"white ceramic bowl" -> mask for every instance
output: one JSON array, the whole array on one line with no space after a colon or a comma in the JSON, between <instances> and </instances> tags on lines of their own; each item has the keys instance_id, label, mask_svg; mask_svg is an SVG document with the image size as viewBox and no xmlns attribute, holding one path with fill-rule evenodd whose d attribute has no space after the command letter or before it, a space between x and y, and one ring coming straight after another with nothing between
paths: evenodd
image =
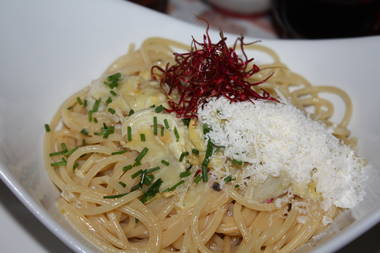
<instances>
[{"instance_id":1,"label":"white ceramic bowl","mask_svg":"<svg viewBox=\"0 0 380 253\"><path fill-rule=\"evenodd\" d=\"M148 36L161 36L189 42L192 35L200 36L203 29L173 19L164 15L138 7L121 0L43 0L27 1L0 1L0 174L2 179L31 212L55 234L70 247L77 252L99 252L71 228L71 227L56 209L55 201L59 193L49 180L44 168L42 158L42 148L43 124L48 122L63 100L99 76L114 59L124 53L131 42L139 43ZM353 134L359 138L359 149L375 168L380 168L380 112L380 76L378 72L380 37L343 40L307 41L267 41L261 42L276 50L289 67L304 75L315 84L334 85L345 89L352 97L355 111L351 127ZM362 233L380 220L380 197L379 188L376 184L380 179L378 175L370 174L369 192L364 202L352 211L353 220L345 217L337 225L345 227L342 231L328 236L312 249L316 252L334 251Z\"/></svg>"}]
</instances>

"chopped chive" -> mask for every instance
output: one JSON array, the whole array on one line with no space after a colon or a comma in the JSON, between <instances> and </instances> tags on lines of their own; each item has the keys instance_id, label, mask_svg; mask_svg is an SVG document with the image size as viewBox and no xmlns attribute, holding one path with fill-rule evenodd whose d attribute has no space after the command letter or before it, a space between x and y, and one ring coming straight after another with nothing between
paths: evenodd
<instances>
[{"instance_id":1,"label":"chopped chive","mask_svg":"<svg viewBox=\"0 0 380 253\"><path fill-rule=\"evenodd\" d=\"M114 73L116 74L111 74L113 75L108 76L104 82L104 84L110 88L110 89L117 88L121 79L121 73Z\"/></svg>"},{"instance_id":2,"label":"chopped chive","mask_svg":"<svg viewBox=\"0 0 380 253\"><path fill-rule=\"evenodd\" d=\"M112 108L108 108L108 112L112 113L110 114L115 114L115 110Z\"/></svg>"},{"instance_id":3,"label":"chopped chive","mask_svg":"<svg viewBox=\"0 0 380 253\"><path fill-rule=\"evenodd\" d=\"M132 180L133 179L139 176L140 175L141 175L146 171L141 169L139 170L133 174L131 176Z\"/></svg>"},{"instance_id":4,"label":"chopped chive","mask_svg":"<svg viewBox=\"0 0 380 253\"><path fill-rule=\"evenodd\" d=\"M148 174L143 174L140 181L140 184L147 185L147 186L151 185L154 179L154 175Z\"/></svg>"},{"instance_id":5,"label":"chopped chive","mask_svg":"<svg viewBox=\"0 0 380 253\"><path fill-rule=\"evenodd\" d=\"M213 145L210 139L208 139L208 141L205 155L204 159L202 163L202 178L203 182L207 182L208 180L208 165L210 161L210 159L213 153Z\"/></svg>"},{"instance_id":6,"label":"chopped chive","mask_svg":"<svg viewBox=\"0 0 380 253\"><path fill-rule=\"evenodd\" d=\"M205 134L209 133L212 129L208 124L203 124L202 126L203 130L203 134Z\"/></svg>"},{"instance_id":7,"label":"chopped chive","mask_svg":"<svg viewBox=\"0 0 380 253\"><path fill-rule=\"evenodd\" d=\"M132 141L132 129L129 125L127 128L127 139L128 141Z\"/></svg>"},{"instance_id":8,"label":"chopped chive","mask_svg":"<svg viewBox=\"0 0 380 253\"><path fill-rule=\"evenodd\" d=\"M145 203L151 199L154 198L157 193L159 193L159 189L163 182L161 178L159 178L153 183L140 199L143 203Z\"/></svg>"},{"instance_id":9,"label":"chopped chive","mask_svg":"<svg viewBox=\"0 0 380 253\"><path fill-rule=\"evenodd\" d=\"M111 103L112 103L112 98L110 97L109 96L105 102L107 106L108 105Z\"/></svg>"},{"instance_id":10,"label":"chopped chive","mask_svg":"<svg viewBox=\"0 0 380 253\"><path fill-rule=\"evenodd\" d=\"M135 185L131 188L131 192L137 190L141 188L143 186L139 183Z\"/></svg>"},{"instance_id":11,"label":"chopped chive","mask_svg":"<svg viewBox=\"0 0 380 253\"><path fill-rule=\"evenodd\" d=\"M180 173L180 178L182 178L187 177L191 175L191 171L189 170L185 171Z\"/></svg>"},{"instance_id":12,"label":"chopped chive","mask_svg":"<svg viewBox=\"0 0 380 253\"><path fill-rule=\"evenodd\" d=\"M179 186L185 182L186 181L182 180L180 181L171 187L170 187L163 191L164 192L169 192L173 191Z\"/></svg>"},{"instance_id":13,"label":"chopped chive","mask_svg":"<svg viewBox=\"0 0 380 253\"><path fill-rule=\"evenodd\" d=\"M199 155L199 150L197 149L192 149L192 153L195 155Z\"/></svg>"},{"instance_id":14,"label":"chopped chive","mask_svg":"<svg viewBox=\"0 0 380 253\"><path fill-rule=\"evenodd\" d=\"M189 154L189 152L182 152L180 156L179 161L182 162L186 155L187 157Z\"/></svg>"},{"instance_id":15,"label":"chopped chive","mask_svg":"<svg viewBox=\"0 0 380 253\"><path fill-rule=\"evenodd\" d=\"M77 101L79 105L83 105L83 102L80 97L77 97L76 100Z\"/></svg>"},{"instance_id":16,"label":"chopped chive","mask_svg":"<svg viewBox=\"0 0 380 253\"><path fill-rule=\"evenodd\" d=\"M124 193L122 194L113 195L103 196L104 199L109 199L120 198L127 195L128 194L130 193Z\"/></svg>"},{"instance_id":17,"label":"chopped chive","mask_svg":"<svg viewBox=\"0 0 380 253\"><path fill-rule=\"evenodd\" d=\"M87 129L83 128L80 132L82 134L86 136L89 136L89 133Z\"/></svg>"},{"instance_id":18,"label":"chopped chive","mask_svg":"<svg viewBox=\"0 0 380 253\"><path fill-rule=\"evenodd\" d=\"M69 156L75 152L79 147L76 147L70 150L67 150L64 154L65 156Z\"/></svg>"},{"instance_id":19,"label":"chopped chive","mask_svg":"<svg viewBox=\"0 0 380 253\"><path fill-rule=\"evenodd\" d=\"M178 131L176 127L174 127L174 133L176 138L176 142L178 142L180 137Z\"/></svg>"},{"instance_id":20,"label":"chopped chive","mask_svg":"<svg viewBox=\"0 0 380 253\"><path fill-rule=\"evenodd\" d=\"M76 104L75 102L72 106L67 107L67 110L71 111L74 107Z\"/></svg>"},{"instance_id":21,"label":"chopped chive","mask_svg":"<svg viewBox=\"0 0 380 253\"><path fill-rule=\"evenodd\" d=\"M154 104L150 106L150 108L154 108L155 106L155 104Z\"/></svg>"},{"instance_id":22,"label":"chopped chive","mask_svg":"<svg viewBox=\"0 0 380 253\"><path fill-rule=\"evenodd\" d=\"M154 172L161 169L160 168L159 166L156 167L151 168L147 170L146 169L146 173L150 173Z\"/></svg>"},{"instance_id":23,"label":"chopped chive","mask_svg":"<svg viewBox=\"0 0 380 253\"><path fill-rule=\"evenodd\" d=\"M74 170L79 167L79 163L77 162L75 162L73 166L73 170Z\"/></svg>"},{"instance_id":24,"label":"chopped chive","mask_svg":"<svg viewBox=\"0 0 380 253\"><path fill-rule=\"evenodd\" d=\"M153 110L157 113L158 113L162 112L165 108L164 109L163 105L161 105L157 107Z\"/></svg>"},{"instance_id":25,"label":"chopped chive","mask_svg":"<svg viewBox=\"0 0 380 253\"><path fill-rule=\"evenodd\" d=\"M116 155L123 154L129 151L127 150L122 150L120 151L112 152L111 155Z\"/></svg>"},{"instance_id":26,"label":"chopped chive","mask_svg":"<svg viewBox=\"0 0 380 253\"><path fill-rule=\"evenodd\" d=\"M134 110L132 109L131 108L128 114L128 116L130 116L134 114Z\"/></svg>"},{"instance_id":27,"label":"chopped chive","mask_svg":"<svg viewBox=\"0 0 380 253\"><path fill-rule=\"evenodd\" d=\"M45 130L46 132L50 132L51 130L49 124L44 124Z\"/></svg>"},{"instance_id":28,"label":"chopped chive","mask_svg":"<svg viewBox=\"0 0 380 253\"><path fill-rule=\"evenodd\" d=\"M234 178L230 175L224 178L224 182L226 182L227 183L232 181L236 179Z\"/></svg>"},{"instance_id":29,"label":"chopped chive","mask_svg":"<svg viewBox=\"0 0 380 253\"><path fill-rule=\"evenodd\" d=\"M197 175L194 179L194 181L197 185L201 180L202 179L201 175Z\"/></svg>"},{"instance_id":30,"label":"chopped chive","mask_svg":"<svg viewBox=\"0 0 380 253\"><path fill-rule=\"evenodd\" d=\"M96 123L98 123L97 117L96 119L94 116L93 121Z\"/></svg>"},{"instance_id":31,"label":"chopped chive","mask_svg":"<svg viewBox=\"0 0 380 253\"><path fill-rule=\"evenodd\" d=\"M57 162L51 163L51 166L56 167L60 166L64 166L68 164L67 163L66 159L62 158L61 160Z\"/></svg>"},{"instance_id":32,"label":"chopped chive","mask_svg":"<svg viewBox=\"0 0 380 253\"><path fill-rule=\"evenodd\" d=\"M155 115L153 118L153 131L154 135L157 135L158 133L158 127L157 118Z\"/></svg>"},{"instance_id":33,"label":"chopped chive","mask_svg":"<svg viewBox=\"0 0 380 253\"><path fill-rule=\"evenodd\" d=\"M170 128L169 123L167 119L164 119L164 124L166 129L169 129Z\"/></svg>"},{"instance_id":34,"label":"chopped chive","mask_svg":"<svg viewBox=\"0 0 380 253\"><path fill-rule=\"evenodd\" d=\"M127 171L128 171L133 168L133 165L129 165L125 166L121 169L126 172Z\"/></svg>"},{"instance_id":35,"label":"chopped chive","mask_svg":"<svg viewBox=\"0 0 380 253\"><path fill-rule=\"evenodd\" d=\"M61 149L67 151L68 149L66 144L65 143L61 143Z\"/></svg>"},{"instance_id":36,"label":"chopped chive","mask_svg":"<svg viewBox=\"0 0 380 253\"><path fill-rule=\"evenodd\" d=\"M146 137L145 134L141 133L143 134L140 134L140 139L143 143L144 142L146 141Z\"/></svg>"},{"instance_id":37,"label":"chopped chive","mask_svg":"<svg viewBox=\"0 0 380 253\"><path fill-rule=\"evenodd\" d=\"M65 154L67 151L59 151L57 152L53 152L48 155L51 157Z\"/></svg>"},{"instance_id":38,"label":"chopped chive","mask_svg":"<svg viewBox=\"0 0 380 253\"><path fill-rule=\"evenodd\" d=\"M124 188L127 186L124 182L120 181L118 183Z\"/></svg>"},{"instance_id":39,"label":"chopped chive","mask_svg":"<svg viewBox=\"0 0 380 253\"><path fill-rule=\"evenodd\" d=\"M169 162L165 160L161 160L161 163L164 165L168 166L171 164Z\"/></svg>"},{"instance_id":40,"label":"chopped chive","mask_svg":"<svg viewBox=\"0 0 380 253\"><path fill-rule=\"evenodd\" d=\"M87 99L84 99L83 103L83 107L86 107L88 103Z\"/></svg>"},{"instance_id":41,"label":"chopped chive","mask_svg":"<svg viewBox=\"0 0 380 253\"><path fill-rule=\"evenodd\" d=\"M88 120L91 122L93 118L93 111L92 110L88 112Z\"/></svg>"},{"instance_id":42,"label":"chopped chive","mask_svg":"<svg viewBox=\"0 0 380 253\"><path fill-rule=\"evenodd\" d=\"M165 130L164 126L161 126L161 136L164 136L164 130Z\"/></svg>"},{"instance_id":43,"label":"chopped chive","mask_svg":"<svg viewBox=\"0 0 380 253\"><path fill-rule=\"evenodd\" d=\"M237 184L233 187L235 188L239 188L240 186L241 185Z\"/></svg>"},{"instance_id":44,"label":"chopped chive","mask_svg":"<svg viewBox=\"0 0 380 253\"><path fill-rule=\"evenodd\" d=\"M108 126L104 123L103 122L103 127L102 127L100 132L94 133L94 134L99 136L103 136L104 139L108 138L109 135L113 134L115 130L114 126Z\"/></svg>"},{"instance_id":45,"label":"chopped chive","mask_svg":"<svg viewBox=\"0 0 380 253\"><path fill-rule=\"evenodd\" d=\"M117 96L117 94L114 90L110 90L110 94L114 96Z\"/></svg>"},{"instance_id":46,"label":"chopped chive","mask_svg":"<svg viewBox=\"0 0 380 253\"><path fill-rule=\"evenodd\" d=\"M234 159L233 158L232 163L235 165L239 165L239 166L243 165L243 161Z\"/></svg>"},{"instance_id":47,"label":"chopped chive","mask_svg":"<svg viewBox=\"0 0 380 253\"><path fill-rule=\"evenodd\" d=\"M182 121L184 124L184 125L188 127L191 120L190 118L184 118L186 119L182 119Z\"/></svg>"},{"instance_id":48,"label":"chopped chive","mask_svg":"<svg viewBox=\"0 0 380 253\"><path fill-rule=\"evenodd\" d=\"M149 150L147 147L144 147L143 149L135 159L135 163L136 165L140 165L141 161L145 155L146 155Z\"/></svg>"},{"instance_id":49,"label":"chopped chive","mask_svg":"<svg viewBox=\"0 0 380 253\"><path fill-rule=\"evenodd\" d=\"M96 100L91 111L93 112L97 112L99 109L99 107L101 100L100 98Z\"/></svg>"}]
</instances>

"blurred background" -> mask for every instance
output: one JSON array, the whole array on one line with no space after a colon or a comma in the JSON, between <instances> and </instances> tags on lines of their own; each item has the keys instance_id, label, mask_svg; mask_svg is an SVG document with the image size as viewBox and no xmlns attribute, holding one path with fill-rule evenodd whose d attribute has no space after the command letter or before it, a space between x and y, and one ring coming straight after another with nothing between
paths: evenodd
<instances>
[{"instance_id":1,"label":"blurred background","mask_svg":"<svg viewBox=\"0 0 380 253\"><path fill-rule=\"evenodd\" d=\"M130 0L130 1L164 13L187 22L204 25L197 17L201 17L208 20L211 27L232 33L259 38L301 38L310 39L356 37L380 34L380 0Z\"/></svg>"}]
</instances>

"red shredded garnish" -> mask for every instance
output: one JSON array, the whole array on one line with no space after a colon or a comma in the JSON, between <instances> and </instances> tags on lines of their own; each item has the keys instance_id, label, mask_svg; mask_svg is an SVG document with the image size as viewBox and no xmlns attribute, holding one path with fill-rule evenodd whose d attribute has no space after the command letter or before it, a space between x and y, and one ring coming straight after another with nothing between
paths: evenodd
<instances>
[{"instance_id":1,"label":"red shredded garnish","mask_svg":"<svg viewBox=\"0 0 380 253\"><path fill-rule=\"evenodd\" d=\"M276 101L268 92L262 89L262 95L251 88L266 81L270 76L263 80L258 82L249 82L248 78L260 71L258 66L252 63L254 58L248 58L244 50L245 43L243 41L244 37L242 36L236 39L233 47L228 47L226 43L227 38L220 32L220 41L215 44L211 42L207 27L205 36L203 34L203 42L199 42L193 38L190 51L186 53L174 53L175 64L170 66L169 63L164 69L157 65L152 67L152 78L160 80L161 87L168 97L168 103L170 107L167 111L176 113L178 117L187 118L196 118L198 106L202 105L211 97L219 97L224 96L232 102L249 101L260 99ZM239 57L235 49L239 43L243 57ZM178 94L179 99L173 100L173 93Z\"/></svg>"}]
</instances>

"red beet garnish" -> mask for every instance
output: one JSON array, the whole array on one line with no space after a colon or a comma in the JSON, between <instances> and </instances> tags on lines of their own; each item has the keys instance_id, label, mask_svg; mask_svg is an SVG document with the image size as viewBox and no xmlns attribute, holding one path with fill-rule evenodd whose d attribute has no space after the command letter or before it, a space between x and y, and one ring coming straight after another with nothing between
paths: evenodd
<instances>
[{"instance_id":1,"label":"red beet garnish","mask_svg":"<svg viewBox=\"0 0 380 253\"><path fill-rule=\"evenodd\" d=\"M243 36L236 39L233 47L229 47L226 43L227 39L221 31L219 43L212 43L207 27L205 36L203 34L203 42L199 42L193 38L190 51L185 53L174 53L175 64L170 66L169 63L164 69L156 65L152 67L151 71L153 79L160 80L161 87L168 97L168 103L170 107L167 111L176 113L178 117L185 118L196 118L198 106L202 105L211 97L219 97L224 96L232 102L249 101L260 99L276 101L268 92L262 89L262 95L251 88L266 81L270 76L263 80L256 82L249 82L248 79L260 70L258 66L252 63L254 58L248 58L244 50L244 46L249 44L244 43ZM236 49L237 45L240 45L242 57L237 54ZM178 95L179 99L173 100L173 93Z\"/></svg>"}]
</instances>

